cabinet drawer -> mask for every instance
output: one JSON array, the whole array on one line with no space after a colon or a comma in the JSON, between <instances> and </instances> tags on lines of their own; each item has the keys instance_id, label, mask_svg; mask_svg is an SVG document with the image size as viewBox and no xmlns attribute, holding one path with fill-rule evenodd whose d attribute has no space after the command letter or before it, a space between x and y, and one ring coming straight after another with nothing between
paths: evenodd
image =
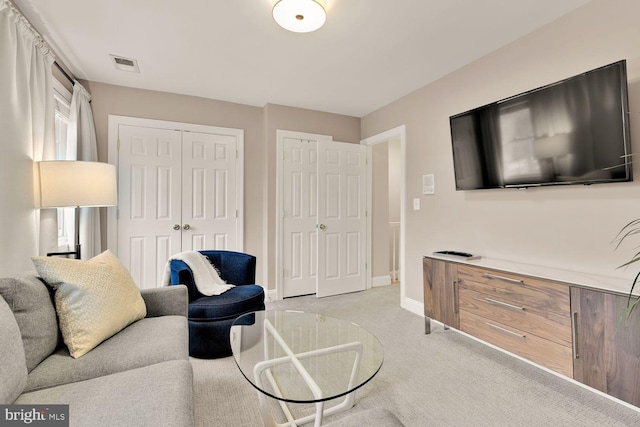
<instances>
[{"instance_id":1,"label":"cabinet drawer","mask_svg":"<svg viewBox=\"0 0 640 427\"><path fill-rule=\"evenodd\" d=\"M494 321L506 325L517 325L517 329L571 348L572 337L571 328L571 320L569 314L563 316L553 313L545 313L535 309L531 309L504 301L497 297L479 293L462 285L459 290L459 307L461 312L466 311L485 318L489 321Z\"/></svg>"},{"instance_id":2,"label":"cabinet drawer","mask_svg":"<svg viewBox=\"0 0 640 427\"><path fill-rule=\"evenodd\" d=\"M458 265L458 277L462 282L461 286L500 300L531 310L536 310L540 313L553 313L563 316L570 316L570 294L569 285L503 272L496 272L491 270L465 265Z\"/></svg>"},{"instance_id":3,"label":"cabinet drawer","mask_svg":"<svg viewBox=\"0 0 640 427\"><path fill-rule=\"evenodd\" d=\"M571 348L550 341L492 320L487 319L466 311L460 311L460 325L462 331L534 362L569 377L573 378L573 364Z\"/></svg>"}]
</instances>

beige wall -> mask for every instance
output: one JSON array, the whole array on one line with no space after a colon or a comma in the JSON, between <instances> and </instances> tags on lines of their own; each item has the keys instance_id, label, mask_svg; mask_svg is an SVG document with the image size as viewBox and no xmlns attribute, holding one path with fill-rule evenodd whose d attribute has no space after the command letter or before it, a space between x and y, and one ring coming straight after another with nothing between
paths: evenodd
<instances>
[{"instance_id":1,"label":"beige wall","mask_svg":"<svg viewBox=\"0 0 640 427\"><path fill-rule=\"evenodd\" d=\"M244 233L244 251L254 255L260 260L263 256L262 236L263 232L262 209L263 190L262 190L264 158L265 153L262 123L262 108L197 97L123 87L93 82L82 82L83 86L92 94L92 106L96 129L99 161L107 161L108 128L108 115L118 115L197 124L244 129L245 177L244 210L245 214ZM256 281L262 283L264 274L258 267ZM103 246L106 246L106 239L103 239Z\"/></svg>"},{"instance_id":2,"label":"beige wall","mask_svg":"<svg viewBox=\"0 0 640 427\"><path fill-rule=\"evenodd\" d=\"M422 280L421 257L436 250L456 249L474 252L486 256L599 274L632 277L635 272L615 270L629 255L630 250L614 252L611 242L620 228L630 220L640 216L640 169L635 165L636 183L557 187L517 190L455 191L449 120L449 116L622 59L627 59L630 96L632 152L640 152L640 3L636 0L595 0L582 8L381 109L362 118L362 138L368 137L403 124L407 126L407 204L415 197L421 198L422 210L414 211L407 205L406 262L406 296L422 302ZM421 174L435 173L436 195L421 196Z\"/></svg>"},{"instance_id":3,"label":"beige wall","mask_svg":"<svg viewBox=\"0 0 640 427\"><path fill-rule=\"evenodd\" d=\"M92 106L96 128L99 160L107 161L108 127L108 115L118 115L190 123L243 129L245 145L245 183L244 206L245 210L244 241L245 251L258 257L257 282L275 290L275 273L272 267L275 263L275 168L276 130L280 129L328 135L339 141L358 143L360 134L360 119L334 114L270 104L263 108L232 103L197 97L123 87L100 83L83 81L82 83L92 95Z\"/></svg>"}]
</instances>

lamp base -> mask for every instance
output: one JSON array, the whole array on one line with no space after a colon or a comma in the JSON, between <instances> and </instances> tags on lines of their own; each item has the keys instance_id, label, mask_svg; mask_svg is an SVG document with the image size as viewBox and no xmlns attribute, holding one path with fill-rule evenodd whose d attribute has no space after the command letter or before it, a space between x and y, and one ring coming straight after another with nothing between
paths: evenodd
<instances>
[{"instance_id":1,"label":"lamp base","mask_svg":"<svg viewBox=\"0 0 640 427\"><path fill-rule=\"evenodd\" d=\"M80 244L76 244L76 246L75 251L55 252L50 252L45 255L49 256L62 256L75 255L74 259L81 259L81 246Z\"/></svg>"},{"instance_id":2,"label":"lamp base","mask_svg":"<svg viewBox=\"0 0 640 427\"><path fill-rule=\"evenodd\" d=\"M80 243L76 243L76 249L75 251L57 252L49 252L48 251L47 256L60 256L71 255L75 255L74 259L81 259L81 256L82 252L80 249Z\"/></svg>"},{"instance_id":3,"label":"lamp base","mask_svg":"<svg viewBox=\"0 0 640 427\"><path fill-rule=\"evenodd\" d=\"M75 259L81 259L81 255L80 232L80 207L76 206L74 211L75 215L75 251L59 252L53 252L47 253L47 256L52 256L75 255Z\"/></svg>"},{"instance_id":4,"label":"lamp base","mask_svg":"<svg viewBox=\"0 0 640 427\"><path fill-rule=\"evenodd\" d=\"M45 254L48 256L60 256L73 255L77 255L73 258L77 259L81 259L80 258L75 251L70 251L66 252L52 252Z\"/></svg>"}]
</instances>

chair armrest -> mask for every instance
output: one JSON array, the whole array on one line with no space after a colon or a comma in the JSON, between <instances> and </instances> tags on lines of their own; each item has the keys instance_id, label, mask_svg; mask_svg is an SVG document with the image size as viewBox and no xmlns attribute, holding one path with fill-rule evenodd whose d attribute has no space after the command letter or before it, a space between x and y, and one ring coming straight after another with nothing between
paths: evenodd
<instances>
[{"instance_id":1,"label":"chair armrest","mask_svg":"<svg viewBox=\"0 0 640 427\"><path fill-rule=\"evenodd\" d=\"M147 311L146 317L156 317L168 315L179 315L187 317L188 309L188 295L186 286L182 285L176 285L174 286L144 289L140 291L146 305Z\"/></svg>"},{"instance_id":2,"label":"chair armrest","mask_svg":"<svg viewBox=\"0 0 640 427\"><path fill-rule=\"evenodd\" d=\"M207 257L209 261L218 271L222 279L231 284L238 286L255 284L256 257L248 254L237 252L222 250L204 250L199 252ZM171 284L182 284L187 286L189 303L204 296L198 290L195 284L192 271L184 261L178 259L170 260Z\"/></svg>"},{"instance_id":3,"label":"chair armrest","mask_svg":"<svg viewBox=\"0 0 640 427\"><path fill-rule=\"evenodd\" d=\"M181 260L170 260L171 282L171 287L179 284L187 286L188 296L188 303L190 303L194 300L203 296L197 290L194 281L192 272L185 262Z\"/></svg>"}]
</instances>

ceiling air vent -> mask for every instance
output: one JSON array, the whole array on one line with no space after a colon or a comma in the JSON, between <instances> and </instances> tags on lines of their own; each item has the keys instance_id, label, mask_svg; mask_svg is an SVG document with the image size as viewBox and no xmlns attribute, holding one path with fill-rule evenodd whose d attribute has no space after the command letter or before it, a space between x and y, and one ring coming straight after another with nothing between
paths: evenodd
<instances>
[{"instance_id":1,"label":"ceiling air vent","mask_svg":"<svg viewBox=\"0 0 640 427\"><path fill-rule=\"evenodd\" d=\"M137 60L114 55L110 55L110 56L115 67L117 69L125 71L139 73L139 68L137 62Z\"/></svg>"}]
</instances>

